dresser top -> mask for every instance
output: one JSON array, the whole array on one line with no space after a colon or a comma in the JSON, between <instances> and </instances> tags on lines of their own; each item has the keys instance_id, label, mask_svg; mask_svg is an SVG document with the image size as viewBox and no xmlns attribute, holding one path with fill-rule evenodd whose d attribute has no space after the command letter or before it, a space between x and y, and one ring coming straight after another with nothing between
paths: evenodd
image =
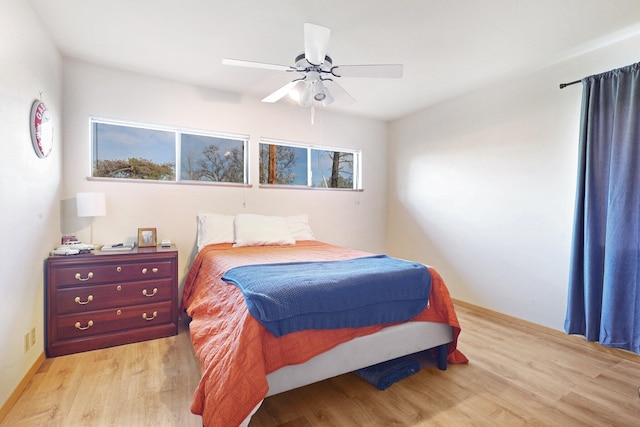
<instances>
[{"instance_id":1,"label":"dresser top","mask_svg":"<svg viewBox=\"0 0 640 427\"><path fill-rule=\"evenodd\" d=\"M125 256L130 255L138 255L167 254L177 253L177 247L173 244L169 247L154 246L150 247L136 247L130 250L116 251L103 251L96 249L88 253L84 253L72 255L52 255L47 259L52 260L81 260L94 259L98 257Z\"/></svg>"}]
</instances>

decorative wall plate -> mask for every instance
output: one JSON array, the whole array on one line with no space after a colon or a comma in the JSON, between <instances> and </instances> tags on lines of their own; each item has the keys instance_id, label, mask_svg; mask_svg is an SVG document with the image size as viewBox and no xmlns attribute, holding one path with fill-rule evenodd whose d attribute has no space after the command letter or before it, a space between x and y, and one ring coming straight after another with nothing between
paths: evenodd
<instances>
[{"instance_id":1,"label":"decorative wall plate","mask_svg":"<svg viewBox=\"0 0 640 427\"><path fill-rule=\"evenodd\" d=\"M31 136L34 149L39 158L46 158L51 152L53 145L53 118L50 112L42 101L36 100L32 105L30 122Z\"/></svg>"}]
</instances>

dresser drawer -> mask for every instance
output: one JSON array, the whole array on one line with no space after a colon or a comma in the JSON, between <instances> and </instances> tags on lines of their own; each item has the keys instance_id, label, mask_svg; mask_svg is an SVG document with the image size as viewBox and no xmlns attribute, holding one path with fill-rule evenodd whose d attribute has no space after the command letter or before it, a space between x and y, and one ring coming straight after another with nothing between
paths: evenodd
<instances>
[{"instance_id":1,"label":"dresser drawer","mask_svg":"<svg viewBox=\"0 0 640 427\"><path fill-rule=\"evenodd\" d=\"M171 300L173 293L173 280L169 277L156 280L117 283L100 285L93 285L66 287L60 289L56 292L57 314L78 313L128 305L136 305Z\"/></svg>"},{"instance_id":2,"label":"dresser drawer","mask_svg":"<svg viewBox=\"0 0 640 427\"><path fill-rule=\"evenodd\" d=\"M169 301L160 303L117 308L59 316L57 323L57 338L61 340L82 338L125 330L148 327L172 322L172 303Z\"/></svg>"},{"instance_id":3,"label":"dresser drawer","mask_svg":"<svg viewBox=\"0 0 640 427\"><path fill-rule=\"evenodd\" d=\"M58 287L65 286L81 285L113 282L125 280L140 280L164 277L170 277L173 273L173 265L170 260L154 261L150 261L129 263L125 262L85 265L81 264L73 266L66 266L53 269L51 279Z\"/></svg>"}]
</instances>

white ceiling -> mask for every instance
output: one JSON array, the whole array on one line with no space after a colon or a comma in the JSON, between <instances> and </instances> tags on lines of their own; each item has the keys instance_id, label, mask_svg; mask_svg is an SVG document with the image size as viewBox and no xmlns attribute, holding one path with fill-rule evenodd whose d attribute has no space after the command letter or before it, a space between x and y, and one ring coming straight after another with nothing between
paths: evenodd
<instances>
[{"instance_id":1,"label":"white ceiling","mask_svg":"<svg viewBox=\"0 0 640 427\"><path fill-rule=\"evenodd\" d=\"M64 56L99 64L203 86L247 94L257 102L292 79L292 75L284 72L221 65L222 57L293 66L295 56L304 50L303 25L306 21L332 29L328 52L336 65L404 63L403 79L368 79L344 78L338 81L358 102L350 104L333 103L329 109L389 121L504 78L537 69L640 32L640 0L402 0L386 1L364 0L75 0L29 0L44 26Z\"/></svg>"}]
</instances>

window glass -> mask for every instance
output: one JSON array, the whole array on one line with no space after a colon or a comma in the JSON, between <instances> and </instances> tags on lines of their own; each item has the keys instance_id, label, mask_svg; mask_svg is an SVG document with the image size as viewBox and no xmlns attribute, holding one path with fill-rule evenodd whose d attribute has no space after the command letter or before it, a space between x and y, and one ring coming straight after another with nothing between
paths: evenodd
<instances>
[{"instance_id":1,"label":"window glass","mask_svg":"<svg viewBox=\"0 0 640 427\"><path fill-rule=\"evenodd\" d=\"M247 163L246 156L248 137L181 130L150 125L141 125L105 120L91 119L93 148L92 176L97 177L173 181L193 181L243 184L247 182Z\"/></svg>"},{"instance_id":2,"label":"window glass","mask_svg":"<svg viewBox=\"0 0 640 427\"><path fill-rule=\"evenodd\" d=\"M308 172L307 149L299 147L276 144L260 143L260 184L298 185L306 186L308 182Z\"/></svg>"},{"instance_id":3,"label":"window glass","mask_svg":"<svg viewBox=\"0 0 640 427\"><path fill-rule=\"evenodd\" d=\"M322 147L306 147L299 144L263 139L260 144L260 184L308 186L308 187L325 188L360 189L359 176L359 164L360 152Z\"/></svg>"},{"instance_id":4,"label":"window glass","mask_svg":"<svg viewBox=\"0 0 640 427\"><path fill-rule=\"evenodd\" d=\"M96 177L146 179L170 181L175 179L175 133L160 130L100 123L93 123L94 157L92 175Z\"/></svg>"},{"instance_id":5,"label":"window glass","mask_svg":"<svg viewBox=\"0 0 640 427\"><path fill-rule=\"evenodd\" d=\"M354 188L354 154L347 152L311 149L311 158L312 186L324 188Z\"/></svg>"},{"instance_id":6,"label":"window glass","mask_svg":"<svg viewBox=\"0 0 640 427\"><path fill-rule=\"evenodd\" d=\"M233 139L228 139L208 136L188 134L182 134L181 143L181 180L206 181L236 183L244 183L244 167L245 163L244 148L244 141Z\"/></svg>"}]
</instances>

